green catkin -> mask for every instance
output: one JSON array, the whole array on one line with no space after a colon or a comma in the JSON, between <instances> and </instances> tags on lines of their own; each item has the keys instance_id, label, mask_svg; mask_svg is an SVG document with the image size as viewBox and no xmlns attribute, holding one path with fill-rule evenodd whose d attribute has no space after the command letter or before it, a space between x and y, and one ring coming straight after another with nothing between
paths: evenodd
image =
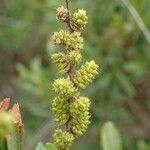
<instances>
[{"instance_id":1,"label":"green catkin","mask_svg":"<svg viewBox=\"0 0 150 150\"><path fill-rule=\"evenodd\" d=\"M79 50L83 49L83 37L81 37L81 33L79 32L75 32L77 31L73 32L74 33L70 34L69 40L68 38L68 43L67 43L71 50Z\"/></svg>"},{"instance_id":2,"label":"green catkin","mask_svg":"<svg viewBox=\"0 0 150 150\"><path fill-rule=\"evenodd\" d=\"M59 52L61 53L56 53L51 55L52 62L56 65L60 73L64 73L68 76L65 78L60 78L54 81L53 86L53 90L55 91L56 97L52 101L52 111L55 117L55 121L58 127L62 125L66 125L66 132L58 128L53 135L53 142L58 150L68 150L71 146L74 139L80 135L85 133L90 123L90 114L89 110L90 106L90 100L86 97L81 97L78 88L84 88L91 82L92 82L95 77L98 73L98 65L93 61L87 62L81 66L79 70L75 71L75 66L80 64L82 60L81 50L83 49L83 37L81 36L81 32L84 28L87 23L88 18L84 9L80 9L72 15L68 17L68 11L65 7L61 6L56 9L56 15L59 20L67 23L70 31L61 30L53 34L51 38L54 44L64 46L65 49L65 53Z\"/></svg>"},{"instance_id":3,"label":"green catkin","mask_svg":"<svg viewBox=\"0 0 150 150\"><path fill-rule=\"evenodd\" d=\"M74 76L74 83L81 88L82 88L84 89L88 84L92 82L95 77L98 73L97 68L98 70L98 65L94 63L96 62L93 61L89 61L91 62L87 62L82 66L81 67L78 71L77 70Z\"/></svg>"},{"instance_id":4,"label":"green catkin","mask_svg":"<svg viewBox=\"0 0 150 150\"><path fill-rule=\"evenodd\" d=\"M72 51L68 53L67 58L67 59L71 65L75 65L80 64L82 60L82 56L80 52L76 51Z\"/></svg>"},{"instance_id":5,"label":"green catkin","mask_svg":"<svg viewBox=\"0 0 150 150\"><path fill-rule=\"evenodd\" d=\"M55 43L53 44L64 45L68 48L68 47L72 50L78 50L83 49L83 38L81 37L81 33L79 32L74 32L71 34L67 31L61 30L58 32L54 32L53 36L52 37L52 41Z\"/></svg>"},{"instance_id":6,"label":"green catkin","mask_svg":"<svg viewBox=\"0 0 150 150\"><path fill-rule=\"evenodd\" d=\"M68 150L71 146L72 143L74 139L74 136L71 134L65 131L60 130L62 129L59 129L55 130L55 131L53 135L53 137L54 143L57 148L57 149L61 150L64 149Z\"/></svg>"},{"instance_id":7,"label":"green catkin","mask_svg":"<svg viewBox=\"0 0 150 150\"><path fill-rule=\"evenodd\" d=\"M53 88L56 93L57 94L61 97L67 99L75 94L76 90L76 89L71 81L67 78L68 79L62 78L55 80L53 84Z\"/></svg>"},{"instance_id":8,"label":"green catkin","mask_svg":"<svg viewBox=\"0 0 150 150\"><path fill-rule=\"evenodd\" d=\"M80 97L71 105L70 110L70 112L73 119L72 128L73 133L76 135L82 135L86 130L87 129L90 122L89 120L90 116L89 112L90 100L88 98L84 97Z\"/></svg>"},{"instance_id":9,"label":"green catkin","mask_svg":"<svg viewBox=\"0 0 150 150\"><path fill-rule=\"evenodd\" d=\"M79 31L83 30L85 26L87 23L88 18L86 14L86 11L82 9L80 9L75 13L73 14L72 18L73 26L74 30Z\"/></svg>"},{"instance_id":10,"label":"green catkin","mask_svg":"<svg viewBox=\"0 0 150 150\"><path fill-rule=\"evenodd\" d=\"M52 112L53 112L55 116L55 120L58 125L61 125L66 123L69 117L69 105L66 101L68 100L58 97L56 97L52 102Z\"/></svg>"},{"instance_id":11,"label":"green catkin","mask_svg":"<svg viewBox=\"0 0 150 150\"><path fill-rule=\"evenodd\" d=\"M66 46L66 47L71 49L72 50L78 50L83 49L83 38L81 37L81 33L79 32L74 32L71 34L67 31L61 30L58 32L53 32L55 33L51 36L53 37L51 38L54 43L55 44L62 45Z\"/></svg>"},{"instance_id":12,"label":"green catkin","mask_svg":"<svg viewBox=\"0 0 150 150\"><path fill-rule=\"evenodd\" d=\"M58 32L54 32L54 33L51 38L54 43L54 44L63 45L68 45L68 40L70 36L70 33L67 31L61 30Z\"/></svg>"},{"instance_id":13,"label":"green catkin","mask_svg":"<svg viewBox=\"0 0 150 150\"><path fill-rule=\"evenodd\" d=\"M59 71L59 73L65 73L69 70L70 66L70 64L67 57L62 53L55 53L57 54L52 54L51 57L52 61L57 67Z\"/></svg>"}]
</instances>

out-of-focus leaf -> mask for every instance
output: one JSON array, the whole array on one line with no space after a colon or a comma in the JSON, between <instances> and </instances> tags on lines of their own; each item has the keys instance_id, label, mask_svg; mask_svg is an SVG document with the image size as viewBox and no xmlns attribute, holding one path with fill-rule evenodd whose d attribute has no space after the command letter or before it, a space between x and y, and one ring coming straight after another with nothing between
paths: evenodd
<instances>
[{"instance_id":1,"label":"out-of-focus leaf","mask_svg":"<svg viewBox=\"0 0 150 150\"><path fill-rule=\"evenodd\" d=\"M149 150L150 148L146 142L143 141L145 140L140 140L137 142L137 146L138 150Z\"/></svg>"},{"instance_id":2,"label":"out-of-focus leaf","mask_svg":"<svg viewBox=\"0 0 150 150\"><path fill-rule=\"evenodd\" d=\"M118 130L114 125L112 122L106 122L103 126L101 132L101 141L102 149L105 150L122 150L122 141L121 136Z\"/></svg>"},{"instance_id":3,"label":"out-of-focus leaf","mask_svg":"<svg viewBox=\"0 0 150 150\"><path fill-rule=\"evenodd\" d=\"M140 14L145 4L146 0L130 0L133 5Z\"/></svg>"},{"instance_id":4,"label":"out-of-focus leaf","mask_svg":"<svg viewBox=\"0 0 150 150\"><path fill-rule=\"evenodd\" d=\"M8 147L6 139L0 139L0 150L9 150Z\"/></svg>"},{"instance_id":5,"label":"out-of-focus leaf","mask_svg":"<svg viewBox=\"0 0 150 150\"><path fill-rule=\"evenodd\" d=\"M19 146L18 144L20 139L18 132L18 129L15 127L13 132L9 138L7 140L9 150L18 150L19 149L18 145Z\"/></svg>"},{"instance_id":6,"label":"out-of-focus leaf","mask_svg":"<svg viewBox=\"0 0 150 150\"><path fill-rule=\"evenodd\" d=\"M35 150L45 150L45 147L43 143L39 142L36 147Z\"/></svg>"},{"instance_id":7,"label":"out-of-focus leaf","mask_svg":"<svg viewBox=\"0 0 150 150\"><path fill-rule=\"evenodd\" d=\"M123 89L128 95L133 96L135 92L135 90L131 82L130 83L130 79L120 71L118 69L116 72L116 76L118 80L119 81L121 86L122 86Z\"/></svg>"},{"instance_id":8,"label":"out-of-focus leaf","mask_svg":"<svg viewBox=\"0 0 150 150\"><path fill-rule=\"evenodd\" d=\"M146 64L139 60L140 61L130 61L125 63L123 67L126 72L134 73L136 76L141 76L147 71Z\"/></svg>"},{"instance_id":9,"label":"out-of-focus leaf","mask_svg":"<svg viewBox=\"0 0 150 150\"><path fill-rule=\"evenodd\" d=\"M57 150L57 149L54 144L50 143L47 143L46 146L46 150Z\"/></svg>"},{"instance_id":10,"label":"out-of-focus leaf","mask_svg":"<svg viewBox=\"0 0 150 150\"><path fill-rule=\"evenodd\" d=\"M29 72L25 67L25 66L19 63L19 64L16 65L16 68L19 73L19 74L22 79L26 79L29 73Z\"/></svg>"},{"instance_id":11,"label":"out-of-focus leaf","mask_svg":"<svg viewBox=\"0 0 150 150\"><path fill-rule=\"evenodd\" d=\"M113 77L114 76L110 73L109 73L107 74L106 74L101 77L100 78L98 84L103 88L107 88L110 84Z\"/></svg>"}]
</instances>

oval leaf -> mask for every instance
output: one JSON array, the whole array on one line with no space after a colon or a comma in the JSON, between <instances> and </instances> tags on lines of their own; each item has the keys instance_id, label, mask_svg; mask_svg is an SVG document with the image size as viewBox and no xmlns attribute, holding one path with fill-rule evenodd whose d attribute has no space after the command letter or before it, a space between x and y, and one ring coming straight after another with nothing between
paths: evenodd
<instances>
[{"instance_id":1,"label":"oval leaf","mask_svg":"<svg viewBox=\"0 0 150 150\"><path fill-rule=\"evenodd\" d=\"M122 150L122 140L119 132L112 122L107 122L103 125L101 133L101 139L102 149L105 150Z\"/></svg>"},{"instance_id":2,"label":"oval leaf","mask_svg":"<svg viewBox=\"0 0 150 150\"><path fill-rule=\"evenodd\" d=\"M46 146L46 150L57 150L57 149L54 144L50 143L47 143Z\"/></svg>"},{"instance_id":3,"label":"oval leaf","mask_svg":"<svg viewBox=\"0 0 150 150\"><path fill-rule=\"evenodd\" d=\"M35 149L36 150L45 150L45 148L43 144L44 143L39 142Z\"/></svg>"}]
</instances>

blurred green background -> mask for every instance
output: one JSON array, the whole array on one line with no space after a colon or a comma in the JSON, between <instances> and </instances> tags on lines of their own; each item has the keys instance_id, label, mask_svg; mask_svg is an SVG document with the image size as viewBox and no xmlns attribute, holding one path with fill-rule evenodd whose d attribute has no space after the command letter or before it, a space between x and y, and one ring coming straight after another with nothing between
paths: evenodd
<instances>
[{"instance_id":1,"label":"blurred green background","mask_svg":"<svg viewBox=\"0 0 150 150\"><path fill-rule=\"evenodd\" d=\"M96 0L71 0L71 10L74 11L78 8L83 8L87 10L89 21L84 33L84 49L82 52L85 61L93 59L100 65L100 72L93 84L83 91L82 95L88 95L92 100L91 112L92 112L91 124L86 134L77 140L72 149L85 150L102 150L100 143L100 132L102 124L109 120L113 121L123 137L123 150L150 150L150 32L150 0ZM54 126L53 116L50 110L51 101L54 95L51 89L52 82L59 76L57 71L50 60L50 54L56 51L55 47L50 42L50 37L53 32L67 27L56 19L55 14L55 8L64 4L64 1L56 0L0 0L0 98L11 97L12 103L19 102L22 112L25 129L25 150L33 150L35 145L40 141L50 141Z\"/></svg>"}]
</instances>

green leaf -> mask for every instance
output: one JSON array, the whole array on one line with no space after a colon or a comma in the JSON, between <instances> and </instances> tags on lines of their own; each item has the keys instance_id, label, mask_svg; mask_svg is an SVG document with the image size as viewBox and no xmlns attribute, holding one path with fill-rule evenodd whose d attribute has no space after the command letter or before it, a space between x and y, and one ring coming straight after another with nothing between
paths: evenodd
<instances>
[{"instance_id":1,"label":"green leaf","mask_svg":"<svg viewBox=\"0 0 150 150\"><path fill-rule=\"evenodd\" d=\"M12 132L10 139L9 137L7 141L8 149L11 150L18 150L19 148L19 143L18 145L20 138L18 132L18 131L17 127L15 127L13 133Z\"/></svg>"},{"instance_id":2,"label":"green leaf","mask_svg":"<svg viewBox=\"0 0 150 150\"><path fill-rule=\"evenodd\" d=\"M46 146L46 150L57 150L57 149L54 144L50 143L47 143Z\"/></svg>"},{"instance_id":3,"label":"green leaf","mask_svg":"<svg viewBox=\"0 0 150 150\"><path fill-rule=\"evenodd\" d=\"M36 147L35 150L45 150L45 145L44 147L43 143L39 142Z\"/></svg>"},{"instance_id":4,"label":"green leaf","mask_svg":"<svg viewBox=\"0 0 150 150\"><path fill-rule=\"evenodd\" d=\"M137 143L137 146L138 150L149 150L149 147L147 143L143 140L139 140Z\"/></svg>"},{"instance_id":5,"label":"green leaf","mask_svg":"<svg viewBox=\"0 0 150 150\"><path fill-rule=\"evenodd\" d=\"M6 139L0 138L0 150L10 150L8 148Z\"/></svg>"},{"instance_id":6,"label":"green leaf","mask_svg":"<svg viewBox=\"0 0 150 150\"><path fill-rule=\"evenodd\" d=\"M106 122L103 126L101 132L101 141L102 149L105 150L122 150L122 140L119 132L112 122Z\"/></svg>"}]
</instances>

